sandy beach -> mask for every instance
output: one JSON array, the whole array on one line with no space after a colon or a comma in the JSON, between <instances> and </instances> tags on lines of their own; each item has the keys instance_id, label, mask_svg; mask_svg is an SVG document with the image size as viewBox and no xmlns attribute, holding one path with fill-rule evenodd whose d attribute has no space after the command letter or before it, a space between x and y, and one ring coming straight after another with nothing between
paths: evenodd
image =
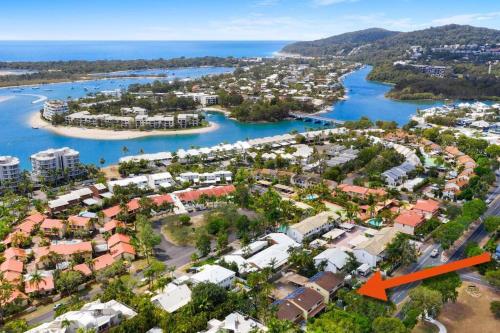
<instances>
[{"instance_id":1,"label":"sandy beach","mask_svg":"<svg viewBox=\"0 0 500 333\"><path fill-rule=\"evenodd\" d=\"M177 135L200 134L210 132L218 129L219 125L211 121L207 127L188 129L159 130L145 131L123 130L116 131L107 129L88 128L65 126L55 126L42 119L39 112L35 112L29 116L28 122L31 127L36 127L42 130L46 130L64 136L77 138L99 140L122 140L133 139L151 136L166 136Z\"/></svg>"}]
</instances>

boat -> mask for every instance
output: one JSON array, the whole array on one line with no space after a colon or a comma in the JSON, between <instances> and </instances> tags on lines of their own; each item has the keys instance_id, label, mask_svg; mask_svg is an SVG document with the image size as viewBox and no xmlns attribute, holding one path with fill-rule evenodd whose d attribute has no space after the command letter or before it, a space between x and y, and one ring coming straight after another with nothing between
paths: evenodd
<instances>
[{"instance_id":1,"label":"boat","mask_svg":"<svg viewBox=\"0 0 500 333\"><path fill-rule=\"evenodd\" d=\"M32 129L39 129L39 127L37 126L32 126Z\"/></svg>"},{"instance_id":2,"label":"boat","mask_svg":"<svg viewBox=\"0 0 500 333\"><path fill-rule=\"evenodd\" d=\"M33 90L37 90L41 88L37 86L36 87L32 87Z\"/></svg>"}]
</instances>

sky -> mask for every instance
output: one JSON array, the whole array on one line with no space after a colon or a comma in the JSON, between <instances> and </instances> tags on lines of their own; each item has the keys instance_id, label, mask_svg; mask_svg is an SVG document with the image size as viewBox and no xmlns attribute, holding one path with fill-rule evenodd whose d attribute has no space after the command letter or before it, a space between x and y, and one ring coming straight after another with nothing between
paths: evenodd
<instances>
[{"instance_id":1,"label":"sky","mask_svg":"<svg viewBox=\"0 0 500 333\"><path fill-rule=\"evenodd\" d=\"M496 0L273 0L15 0L2 0L0 7L0 40L312 40L346 32L375 27L401 31L412 31L451 23L464 24L500 29L500 1Z\"/></svg>"}]
</instances>

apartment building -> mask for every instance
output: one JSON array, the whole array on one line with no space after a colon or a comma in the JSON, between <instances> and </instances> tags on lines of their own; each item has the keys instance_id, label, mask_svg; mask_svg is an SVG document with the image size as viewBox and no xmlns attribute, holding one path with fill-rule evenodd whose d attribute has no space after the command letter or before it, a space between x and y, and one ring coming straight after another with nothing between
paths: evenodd
<instances>
[{"instance_id":1,"label":"apartment building","mask_svg":"<svg viewBox=\"0 0 500 333\"><path fill-rule=\"evenodd\" d=\"M52 120L55 115L62 115L68 112L69 112L68 104L64 101L60 100L50 100L45 102L42 114L44 118L48 120Z\"/></svg>"},{"instance_id":2,"label":"apartment building","mask_svg":"<svg viewBox=\"0 0 500 333\"><path fill-rule=\"evenodd\" d=\"M177 116L177 121L178 127L183 128L190 127L199 126L199 119L198 114L180 114L178 115Z\"/></svg>"},{"instance_id":3,"label":"apartment building","mask_svg":"<svg viewBox=\"0 0 500 333\"><path fill-rule=\"evenodd\" d=\"M53 148L31 155L32 173L33 179L37 181L44 180L54 180L62 178L65 176L72 178L79 176L82 172L80 165L80 155L78 151L67 147L56 149Z\"/></svg>"},{"instance_id":4,"label":"apartment building","mask_svg":"<svg viewBox=\"0 0 500 333\"><path fill-rule=\"evenodd\" d=\"M20 162L17 157L9 156L0 156L0 188L11 186L15 186L19 180L20 176Z\"/></svg>"}]
</instances>

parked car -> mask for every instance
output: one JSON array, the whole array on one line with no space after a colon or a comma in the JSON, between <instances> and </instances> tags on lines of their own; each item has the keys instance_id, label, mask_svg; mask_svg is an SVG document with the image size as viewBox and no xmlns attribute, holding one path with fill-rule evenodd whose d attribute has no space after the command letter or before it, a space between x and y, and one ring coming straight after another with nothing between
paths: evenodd
<instances>
[{"instance_id":1,"label":"parked car","mask_svg":"<svg viewBox=\"0 0 500 333\"><path fill-rule=\"evenodd\" d=\"M430 256L433 258L436 258L439 254L439 250L437 249L433 249Z\"/></svg>"}]
</instances>

